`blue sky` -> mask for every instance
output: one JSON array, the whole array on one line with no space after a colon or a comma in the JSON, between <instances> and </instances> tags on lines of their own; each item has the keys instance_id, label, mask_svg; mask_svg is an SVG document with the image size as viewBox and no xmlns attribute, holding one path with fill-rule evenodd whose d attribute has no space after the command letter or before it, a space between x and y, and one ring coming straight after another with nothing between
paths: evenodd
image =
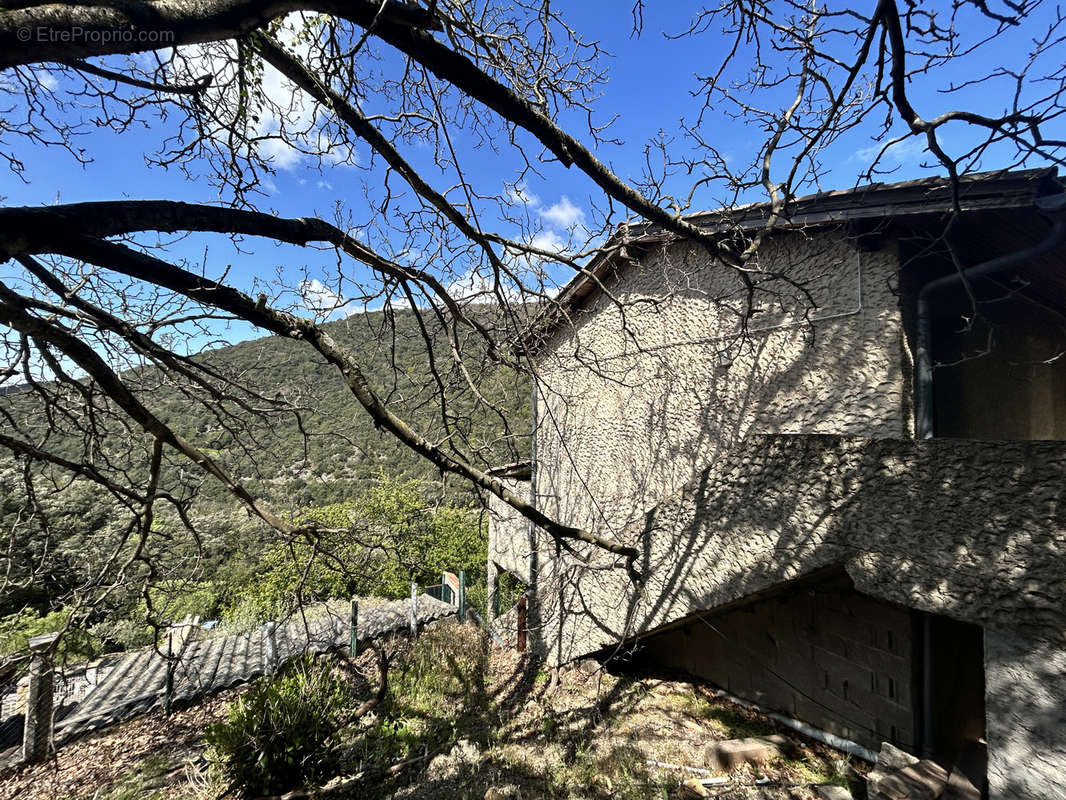
<instances>
[{"instance_id":1,"label":"blue sky","mask_svg":"<svg viewBox=\"0 0 1066 800\"><path fill-rule=\"evenodd\" d=\"M645 143L662 132L674 137L677 154L686 147L678 132L680 119L693 120L699 108L691 93L698 86L694 76L712 70L727 40L713 32L681 40L668 41L662 34L685 29L693 6L679 2L649 3L645 11L644 35L633 39L629 4L599 0L559 4L574 28L612 54L603 61L609 77L595 106L599 123L615 118L609 134L623 142L600 147L596 153L623 177L639 179L644 163ZM159 198L215 203L219 196L206 181L188 180L180 171L145 167L143 153L157 149L169 128L147 116L150 125L117 135L102 129L81 141L94 161L84 168L62 150L37 147L17 151L26 164L26 183L9 174L0 183L7 204L43 204L100 199ZM343 166L316 170L307 159L279 150L268 196L259 205L282 215L331 217L338 199L353 208L356 219L368 219L371 212L359 203L366 182L374 192L375 174ZM330 254L257 242L252 253L238 253L224 237L196 237L171 247L172 256L200 262L207 246L209 272L216 275L232 264L230 278L249 291L257 280L270 280L277 272L291 285L301 280L304 272L327 283L336 263ZM592 205L603 198L589 180L576 172L549 165L543 168L543 178L530 178L525 185L532 224L546 242L565 240L568 227L586 220ZM505 182L515 181L519 164L512 153L496 154L458 133L457 147L469 177L488 192L501 192ZM844 138L825 157L830 170L821 188L830 189L854 185L862 160L875 145L867 129ZM765 138L765 132L718 114L707 119L703 130L731 159L748 160ZM941 86L973 76L973 63L953 68L938 85L922 81L911 86L912 97L920 113L931 115L960 100L936 93ZM941 171L922 168L922 150L908 142L887 163L898 167L886 180L900 180ZM455 180L434 170L418 147L406 146L403 153L443 189ZM1007 63L1033 33L1027 29L999 41L992 52ZM972 90L967 97L985 111L1001 111L1005 101L986 88ZM717 205L722 194L709 190L697 195L692 210ZM563 125L580 134L585 120L580 114L563 114ZM671 187L684 194L692 178L678 175ZM965 140L965 130L950 134L948 143L960 146ZM236 339L250 334L244 329L227 334ZM980 18L962 19L964 24L982 25ZM786 102L787 92L769 102ZM361 161L369 157L368 151L357 151ZM987 54L978 67L988 68ZM1050 18L1051 7L1039 11Z\"/></svg>"}]
</instances>

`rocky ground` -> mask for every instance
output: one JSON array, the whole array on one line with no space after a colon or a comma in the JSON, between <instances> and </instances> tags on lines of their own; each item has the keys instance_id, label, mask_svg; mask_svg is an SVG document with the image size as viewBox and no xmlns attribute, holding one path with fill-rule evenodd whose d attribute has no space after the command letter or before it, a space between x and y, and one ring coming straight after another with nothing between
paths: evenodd
<instances>
[{"instance_id":1,"label":"rocky ground","mask_svg":"<svg viewBox=\"0 0 1066 800\"><path fill-rule=\"evenodd\" d=\"M556 798L669 798L705 796L743 800L797 800L816 797L817 786L858 782L856 769L839 753L780 729L770 720L716 696L708 687L647 677L613 677L589 662L552 674L512 650L493 647L472 627L448 624L426 633L414 648L401 642L391 678L394 699L380 718L366 721L374 732L386 731L392 748L375 746L365 727L346 738L348 775L365 775L376 757L396 762L396 743L404 744L403 764L385 779L340 778L326 789L327 796L389 798L397 800ZM167 718L157 712L65 746L50 763L0 773L0 798L99 800L201 800L218 797L226 789L201 739L205 726L225 716L225 704L236 692L229 692ZM757 766L743 765L726 772L707 768L705 751L714 741L784 733L783 753ZM684 781L715 778L720 783L703 789L683 788Z\"/></svg>"}]
</instances>

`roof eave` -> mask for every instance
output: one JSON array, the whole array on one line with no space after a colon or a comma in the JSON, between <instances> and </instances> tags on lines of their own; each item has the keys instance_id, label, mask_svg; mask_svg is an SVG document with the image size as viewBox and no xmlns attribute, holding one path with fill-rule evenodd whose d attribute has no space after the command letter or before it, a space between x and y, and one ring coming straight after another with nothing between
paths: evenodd
<instances>
[{"instance_id":1,"label":"roof eave","mask_svg":"<svg viewBox=\"0 0 1066 800\"><path fill-rule=\"evenodd\" d=\"M870 184L850 189L818 193L794 199L788 217L775 225L775 231L843 224L855 220L884 219L941 215L955 210L957 201L947 178L924 178L890 184ZM632 260L635 251L681 238L649 223L621 224L585 268L566 284L550 304L518 338L516 345L530 358L537 352L567 315L598 290L605 276L617 263ZM1005 170L965 175L960 180L958 207L963 212L1031 207L1039 196L1066 191L1058 180L1056 166L1018 171ZM751 230L765 225L769 215L769 202L688 215L685 219L710 231ZM869 203L871 196L879 197L881 202Z\"/></svg>"}]
</instances>

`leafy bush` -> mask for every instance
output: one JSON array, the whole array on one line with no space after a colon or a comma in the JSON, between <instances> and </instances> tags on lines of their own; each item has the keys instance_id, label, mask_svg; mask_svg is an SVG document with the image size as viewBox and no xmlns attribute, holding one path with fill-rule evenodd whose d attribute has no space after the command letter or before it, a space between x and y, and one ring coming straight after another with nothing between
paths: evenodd
<instances>
[{"instance_id":1,"label":"leafy bush","mask_svg":"<svg viewBox=\"0 0 1066 800\"><path fill-rule=\"evenodd\" d=\"M302 518L340 532L323 537L317 548L303 540L268 547L240 590L234 592L224 614L227 620L238 627L252 627L268 619L278 619L290 613L301 603L355 595L394 598L407 598L412 580L423 586L439 583L443 570L467 572L469 589L477 592L478 577L483 577L488 543L481 521L471 510L447 506L432 507L422 498L420 481L391 478L381 474L374 485L353 500L306 510Z\"/></svg>"},{"instance_id":2,"label":"leafy bush","mask_svg":"<svg viewBox=\"0 0 1066 800\"><path fill-rule=\"evenodd\" d=\"M151 645L155 639L155 632L153 628L145 623L142 616L132 616L116 619L107 619L94 625L90 629L90 633L101 642L104 651L127 650L132 650Z\"/></svg>"},{"instance_id":3,"label":"leafy bush","mask_svg":"<svg viewBox=\"0 0 1066 800\"><path fill-rule=\"evenodd\" d=\"M278 677L263 680L228 706L228 720L210 726L205 737L227 778L245 798L279 794L329 776L337 761L338 727L345 710L353 702L353 694L342 679L333 672L328 663L308 659L296 662Z\"/></svg>"},{"instance_id":4,"label":"leafy bush","mask_svg":"<svg viewBox=\"0 0 1066 800\"><path fill-rule=\"evenodd\" d=\"M65 631L59 643L58 652L59 658L78 659L90 657L95 653L97 642L85 629L74 625L67 629L69 613L65 610L60 610L41 615L31 610L25 610L0 618L0 656L5 656L27 650L30 638L40 635L57 631Z\"/></svg>"},{"instance_id":5,"label":"leafy bush","mask_svg":"<svg viewBox=\"0 0 1066 800\"><path fill-rule=\"evenodd\" d=\"M352 746L352 754L369 763L387 764L413 756L425 745L430 751L451 746L457 739L468 738L478 740L499 726L499 719L485 688L487 646L480 631L469 625L445 624L427 630L398 655L389 672L389 695Z\"/></svg>"},{"instance_id":6,"label":"leafy bush","mask_svg":"<svg viewBox=\"0 0 1066 800\"><path fill-rule=\"evenodd\" d=\"M219 590L213 583L206 581L183 580L170 578L162 580L151 586L149 590L154 614L159 619L174 622L180 621L187 616L197 616L203 619L210 619L217 613L220 601ZM147 609L142 600L141 607L146 613Z\"/></svg>"}]
</instances>

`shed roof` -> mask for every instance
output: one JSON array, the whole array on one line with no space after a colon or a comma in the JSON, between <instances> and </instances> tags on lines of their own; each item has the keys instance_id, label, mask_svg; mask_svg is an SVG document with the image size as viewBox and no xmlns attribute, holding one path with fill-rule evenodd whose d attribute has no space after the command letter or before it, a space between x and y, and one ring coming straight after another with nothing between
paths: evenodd
<instances>
[{"instance_id":1,"label":"shed roof","mask_svg":"<svg viewBox=\"0 0 1066 800\"><path fill-rule=\"evenodd\" d=\"M793 199L775 229L792 229L841 224L863 220L870 221L943 215L953 210L952 182L946 177L930 177L893 183L873 183L847 189L815 193ZM520 338L519 345L528 352L535 352L558 326L565 321L569 312L577 309L599 293L604 278L621 263L631 263L634 250L677 239L676 235L650 222L620 226L584 269L563 287L553 302L547 305ZM959 179L959 204L963 212L1032 207L1037 197L1066 192L1055 167L990 171L965 175ZM764 225L770 214L770 203L760 202L688 215L685 219L712 232L756 229Z\"/></svg>"}]
</instances>

